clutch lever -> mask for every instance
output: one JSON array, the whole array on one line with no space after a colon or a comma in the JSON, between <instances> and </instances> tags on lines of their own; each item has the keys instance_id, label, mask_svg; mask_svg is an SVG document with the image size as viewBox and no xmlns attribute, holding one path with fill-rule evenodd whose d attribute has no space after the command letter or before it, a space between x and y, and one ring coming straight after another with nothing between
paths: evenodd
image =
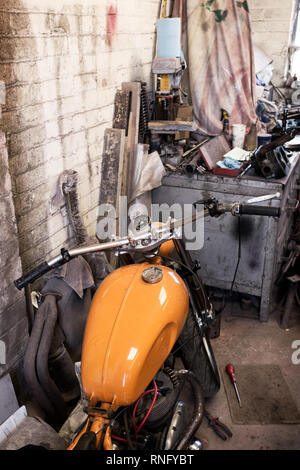
<instances>
[{"instance_id":1,"label":"clutch lever","mask_svg":"<svg viewBox=\"0 0 300 470\"><path fill-rule=\"evenodd\" d=\"M275 199L279 199L281 195L278 191L277 193L263 196L258 197L250 199L247 202L247 204L254 204L265 201Z\"/></svg>"}]
</instances>

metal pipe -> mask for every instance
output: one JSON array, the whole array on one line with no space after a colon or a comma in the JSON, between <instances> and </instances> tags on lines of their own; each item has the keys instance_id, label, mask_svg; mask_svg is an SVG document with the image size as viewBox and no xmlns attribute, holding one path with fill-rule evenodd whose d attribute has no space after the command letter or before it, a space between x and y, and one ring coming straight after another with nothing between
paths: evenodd
<instances>
[{"instance_id":1,"label":"metal pipe","mask_svg":"<svg viewBox=\"0 0 300 470\"><path fill-rule=\"evenodd\" d=\"M190 149L183 154L182 158L185 158L192 153L197 150L203 145L211 139L208 138L206 139L205 139L201 142L195 146L191 149Z\"/></svg>"},{"instance_id":2,"label":"metal pipe","mask_svg":"<svg viewBox=\"0 0 300 470\"><path fill-rule=\"evenodd\" d=\"M190 162L184 165L183 168L184 172L188 177L192 177L195 172L197 169L199 160L201 158L198 152L197 153Z\"/></svg>"},{"instance_id":3,"label":"metal pipe","mask_svg":"<svg viewBox=\"0 0 300 470\"><path fill-rule=\"evenodd\" d=\"M125 239L121 239L114 241L98 244L85 247L76 248L69 250L70 257L74 257L80 255L84 255L84 254L97 252L115 248L125 245L129 243L129 238L123 238ZM51 265L50 262L47 264Z\"/></svg>"},{"instance_id":4,"label":"metal pipe","mask_svg":"<svg viewBox=\"0 0 300 470\"><path fill-rule=\"evenodd\" d=\"M83 247L76 248L68 250L69 257L75 257L81 255L103 251L120 247L130 244L130 242L135 242L149 238L153 238L153 232L144 232L137 236L121 238L116 240ZM181 227L185 225L196 221L200 219L209 215L209 210L202 210L204 211L199 211L191 216L182 219L176 220L172 220L168 223L156 228L155 231L158 237L160 235L169 234L169 230L174 230ZM58 255L58 256L51 260L47 262L49 267L54 267L62 262L64 258L62 255Z\"/></svg>"},{"instance_id":5,"label":"metal pipe","mask_svg":"<svg viewBox=\"0 0 300 470\"><path fill-rule=\"evenodd\" d=\"M188 372L188 380L192 386L192 388L195 400L195 410L192 422L187 428L185 434L179 443L176 447L176 450L185 450L189 443L189 442L197 431L202 421L204 414L204 400L202 391L201 386L196 377L192 372ZM186 371L179 371L179 373L187 373Z\"/></svg>"}]
</instances>

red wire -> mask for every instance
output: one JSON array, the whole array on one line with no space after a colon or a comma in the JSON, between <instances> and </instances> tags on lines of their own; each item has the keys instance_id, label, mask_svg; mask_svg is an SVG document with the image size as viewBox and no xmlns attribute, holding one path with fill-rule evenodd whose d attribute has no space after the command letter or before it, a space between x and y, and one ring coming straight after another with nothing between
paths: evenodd
<instances>
[{"instance_id":1,"label":"red wire","mask_svg":"<svg viewBox=\"0 0 300 470\"><path fill-rule=\"evenodd\" d=\"M111 436L112 438L113 439L126 443L129 441L125 439L118 436L113 435ZM134 440L132 443L135 444Z\"/></svg>"},{"instance_id":2,"label":"red wire","mask_svg":"<svg viewBox=\"0 0 300 470\"><path fill-rule=\"evenodd\" d=\"M133 423L136 430L136 435L139 433L149 416L153 408L156 401L158 392L158 388L156 383L154 379L153 381L154 385L154 389L150 390L148 390L141 395L141 396L135 405L133 412ZM148 411L141 424L137 427L135 419L136 410L139 403L144 396L153 392L154 392L154 397L152 401L151 405Z\"/></svg>"},{"instance_id":3,"label":"red wire","mask_svg":"<svg viewBox=\"0 0 300 470\"><path fill-rule=\"evenodd\" d=\"M139 404L143 397L150 393L155 392L155 389L151 389L144 392L143 393L140 397L136 403L134 407L133 414L133 422L135 429L136 431L138 427L135 419L136 414L136 411Z\"/></svg>"}]
</instances>

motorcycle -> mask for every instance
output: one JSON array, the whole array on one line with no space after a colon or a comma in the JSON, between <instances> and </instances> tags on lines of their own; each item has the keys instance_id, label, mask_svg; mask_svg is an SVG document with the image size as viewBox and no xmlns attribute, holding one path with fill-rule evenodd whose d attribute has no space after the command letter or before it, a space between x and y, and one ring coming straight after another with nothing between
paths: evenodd
<instances>
[{"instance_id":1,"label":"motorcycle","mask_svg":"<svg viewBox=\"0 0 300 470\"><path fill-rule=\"evenodd\" d=\"M255 215L280 217L280 208L250 205L256 202L272 199L276 194L254 199L248 204L222 204L214 199L197 202L204 205L204 210L196 211L192 216L178 220L169 220L163 224L157 224L142 216L135 219L135 232L126 237L90 246L84 246L68 250L62 249L60 254L49 262L45 262L15 282L18 289L23 288L54 268L63 264L78 256L112 249L120 261L120 266L106 277L94 295L86 322L81 357L81 377L82 387L88 404L86 409L87 419L68 448L79 450L95 449L100 450L149 450L181 450L197 448L197 441L193 440L204 414L204 401L217 393L220 387L220 378L210 339L210 330L216 319L214 309L198 273L198 269L180 236L181 228L204 217L218 217L227 212L234 216ZM183 368L177 369L178 358L183 362ZM134 256L144 258L135 263ZM172 256L174 250L177 256Z\"/></svg>"}]
</instances>

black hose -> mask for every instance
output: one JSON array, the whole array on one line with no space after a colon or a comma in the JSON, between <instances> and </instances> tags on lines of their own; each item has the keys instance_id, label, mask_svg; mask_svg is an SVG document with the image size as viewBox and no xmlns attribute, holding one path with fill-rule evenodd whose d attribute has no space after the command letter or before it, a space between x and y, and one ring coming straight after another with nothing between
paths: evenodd
<instances>
[{"instance_id":1,"label":"black hose","mask_svg":"<svg viewBox=\"0 0 300 470\"><path fill-rule=\"evenodd\" d=\"M27 346L24 358L23 368L24 372L24 379L31 394L38 404L50 419L55 418L55 411L53 406L39 383L36 373L35 361L45 321L45 315L43 311L37 311L30 337Z\"/></svg>"},{"instance_id":2,"label":"black hose","mask_svg":"<svg viewBox=\"0 0 300 470\"><path fill-rule=\"evenodd\" d=\"M58 424L63 422L66 419L67 415L66 405L62 396L54 381L51 378L49 373L48 360L54 332L57 320L57 310L56 297L53 295L47 295L45 302L48 304L43 307L46 309L46 319L36 357L36 366L38 379L44 391L54 406L57 412L57 416L56 420Z\"/></svg>"},{"instance_id":3,"label":"black hose","mask_svg":"<svg viewBox=\"0 0 300 470\"><path fill-rule=\"evenodd\" d=\"M176 450L185 450L189 442L197 431L202 421L204 413L204 400L202 391L201 386L195 376L192 372L188 372L188 379L191 384L195 400L195 410L192 422L188 427L183 437L179 443L176 447Z\"/></svg>"},{"instance_id":4,"label":"black hose","mask_svg":"<svg viewBox=\"0 0 300 470\"><path fill-rule=\"evenodd\" d=\"M102 431L102 432L99 444L99 450L102 450L103 449L104 441L106 434L107 431L109 426L109 422L108 424L105 424L98 432Z\"/></svg>"},{"instance_id":5,"label":"black hose","mask_svg":"<svg viewBox=\"0 0 300 470\"><path fill-rule=\"evenodd\" d=\"M165 426L160 437L159 442L159 449L163 449L165 445L166 439L169 429L167 426Z\"/></svg>"},{"instance_id":6,"label":"black hose","mask_svg":"<svg viewBox=\"0 0 300 470\"><path fill-rule=\"evenodd\" d=\"M129 424L128 419L128 410L126 410L124 414L124 423L127 437L129 449L132 450L134 450L134 448L131 437L130 432Z\"/></svg>"}]
</instances>

